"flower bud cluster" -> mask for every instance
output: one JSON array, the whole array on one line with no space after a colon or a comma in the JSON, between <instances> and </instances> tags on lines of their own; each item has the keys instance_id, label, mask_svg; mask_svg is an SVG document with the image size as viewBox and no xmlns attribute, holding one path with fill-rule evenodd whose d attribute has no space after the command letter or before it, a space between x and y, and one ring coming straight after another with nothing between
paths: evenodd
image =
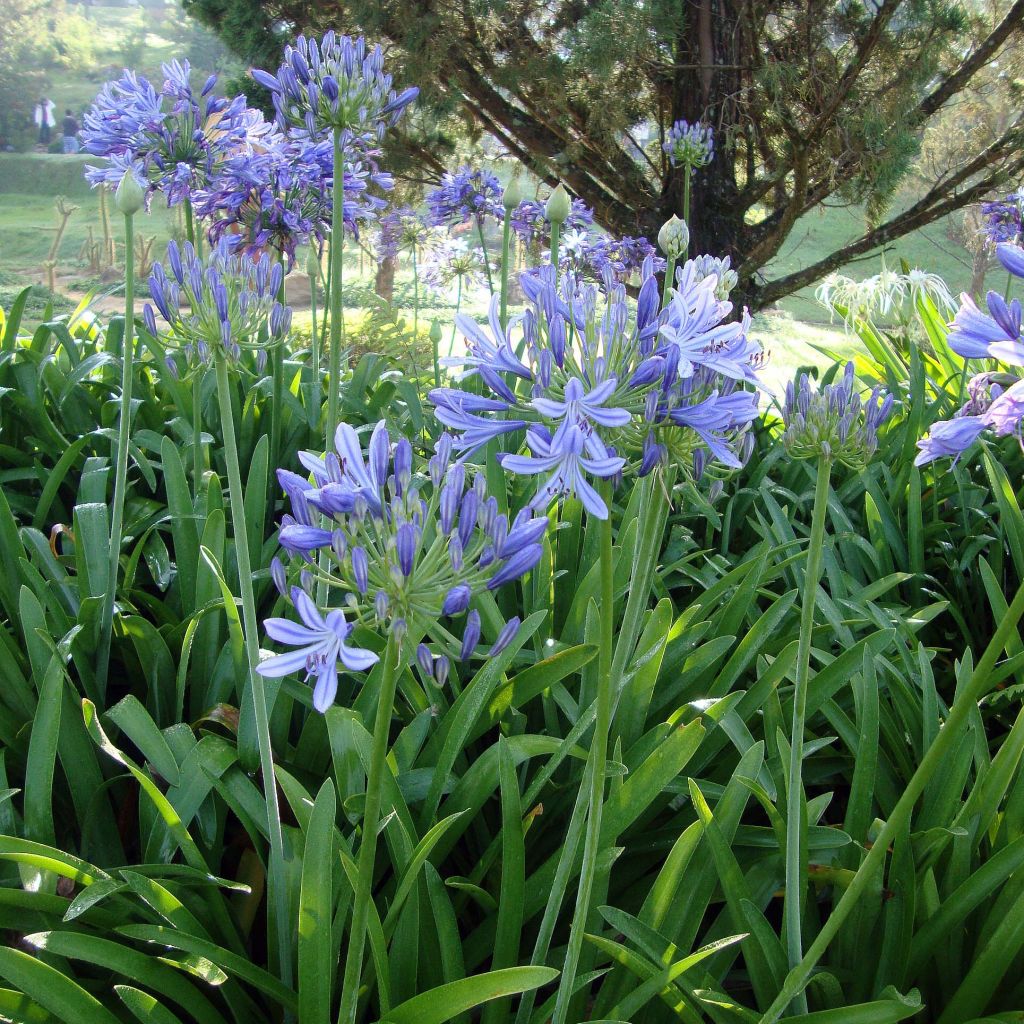
<instances>
[{"instance_id":1,"label":"flower bud cluster","mask_svg":"<svg viewBox=\"0 0 1024 1024\"><path fill-rule=\"evenodd\" d=\"M816 389L804 373L795 388L792 381L787 385L783 414L785 427L784 442L789 453L795 458L823 458L856 469L863 469L877 449L879 428L890 415L894 404L893 397L877 386L866 401L860 398L852 362L847 364L843 375L837 382Z\"/></svg>"},{"instance_id":2,"label":"flower bud cluster","mask_svg":"<svg viewBox=\"0 0 1024 1024\"><path fill-rule=\"evenodd\" d=\"M368 142L380 140L387 128L395 125L406 107L417 97L419 90L413 87L398 93L392 88L392 76L384 71L384 55L380 44L369 49L363 37L354 38L328 31L320 41L300 36L294 46L285 47L285 58L275 76L259 69L252 72L253 78L271 91L277 122L283 130L290 128L303 132L311 139L318 139L334 129L340 130L349 142L358 138Z\"/></svg>"},{"instance_id":3,"label":"flower bud cluster","mask_svg":"<svg viewBox=\"0 0 1024 1024\"><path fill-rule=\"evenodd\" d=\"M684 118L675 122L669 131L662 148L667 155L672 166L683 166L691 170L705 166L711 162L714 156L714 133L711 127L698 122L691 125Z\"/></svg>"},{"instance_id":4,"label":"flower bud cluster","mask_svg":"<svg viewBox=\"0 0 1024 1024\"><path fill-rule=\"evenodd\" d=\"M272 263L265 252L258 260L232 252L228 238L224 238L205 258L200 258L188 241L181 246L172 240L168 245L166 263L155 262L148 283L152 304L145 304L143 316L147 330L155 337L159 334L154 308L169 326L165 336L183 350L190 362L208 363L219 347L230 360L238 360L243 348L262 348L283 338L290 328L291 310L277 301L283 278L283 267L278 263Z\"/></svg>"}]
</instances>

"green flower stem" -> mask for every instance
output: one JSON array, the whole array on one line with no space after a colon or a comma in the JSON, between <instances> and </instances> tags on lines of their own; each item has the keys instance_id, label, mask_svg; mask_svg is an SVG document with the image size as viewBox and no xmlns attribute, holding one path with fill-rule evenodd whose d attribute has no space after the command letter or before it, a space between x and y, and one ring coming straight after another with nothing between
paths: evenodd
<instances>
[{"instance_id":1,"label":"green flower stem","mask_svg":"<svg viewBox=\"0 0 1024 1024\"><path fill-rule=\"evenodd\" d=\"M335 183L333 191L330 276L331 284L329 300L330 308L330 344L328 377L327 446L330 450L339 422L339 392L341 372L341 353L344 340L344 328L342 304L343 284L344 223L343 218L344 185L343 172L343 153L340 129L335 128L333 134L333 160Z\"/></svg>"},{"instance_id":2,"label":"green flower stem","mask_svg":"<svg viewBox=\"0 0 1024 1024\"><path fill-rule=\"evenodd\" d=\"M675 276L676 258L673 254L667 257L663 288L663 305L668 303Z\"/></svg>"},{"instance_id":3,"label":"green flower stem","mask_svg":"<svg viewBox=\"0 0 1024 1024\"><path fill-rule=\"evenodd\" d=\"M245 645L248 662L248 684L252 692L264 794L267 807L270 852L267 876L268 916L272 921L271 930L276 933L279 973L283 983L290 986L292 947L290 934L283 840L269 725L270 709L267 704L265 689L255 670L259 660L258 629L244 505L244 497L234 424L226 357L221 345L215 345L217 387L229 488L230 505L241 600Z\"/></svg>"},{"instance_id":4,"label":"green flower stem","mask_svg":"<svg viewBox=\"0 0 1024 1024\"><path fill-rule=\"evenodd\" d=\"M272 522L275 502L276 484L276 469L280 464L281 441L283 428L284 345L280 341L269 348L269 364L272 380L272 393L270 425L270 456L268 468L268 514ZM283 307L286 300L285 279L283 273L277 300ZM282 273L285 268L284 253L278 253L278 260L282 266Z\"/></svg>"},{"instance_id":5,"label":"green flower stem","mask_svg":"<svg viewBox=\"0 0 1024 1024\"><path fill-rule=\"evenodd\" d=\"M561 222L555 221L551 221L551 236L550 247L551 263L554 268L555 281L557 285L558 277L558 268L559 264L558 260L561 226Z\"/></svg>"},{"instance_id":6,"label":"green flower stem","mask_svg":"<svg viewBox=\"0 0 1024 1024\"><path fill-rule=\"evenodd\" d=\"M413 331L414 339L414 346L418 345L419 338L418 327L419 302L417 247L414 241L411 250L411 266L413 278L414 300L414 327ZM437 368L435 363L435 386L439 386Z\"/></svg>"},{"instance_id":7,"label":"green flower stem","mask_svg":"<svg viewBox=\"0 0 1024 1024\"><path fill-rule=\"evenodd\" d=\"M507 324L507 314L510 252L511 232L511 211L506 209L504 214L502 232L502 255L500 269L500 322L504 330Z\"/></svg>"},{"instance_id":8,"label":"green flower stem","mask_svg":"<svg viewBox=\"0 0 1024 1024\"><path fill-rule=\"evenodd\" d=\"M202 446L202 386L204 374L200 368L196 366L192 382L192 440L193 472L196 498L198 499L202 478L205 460Z\"/></svg>"},{"instance_id":9,"label":"green flower stem","mask_svg":"<svg viewBox=\"0 0 1024 1024\"><path fill-rule=\"evenodd\" d=\"M122 375L121 393L109 553L108 580L101 620L96 675L97 690L101 698L105 695L111 649L115 594L118 582L120 549L122 541L128 460L133 379L133 353L135 265L133 239L133 214L124 214L126 273L124 330L121 348Z\"/></svg>"},{"instance_id":10,"label":"green flower stem","mask_svg":"<svg viewBox=\"0 0 1024 1024\"><path fill-rule=\"evenodd\" d=\"M449 358L453 355L455 342L457 334L457 325L456 321L460 311L462 295L462 275L457 276L457 286L455 310L453 316L453 321L452 332L449 345Z\"/></svg>"},{"instance_id":11,"label":"green flower stem","mask_svg":"<svg viewBox=\"0 0 1024 1024\"><path fill-rule=\"evenodd\" d=\"M683 215L683 219L689 228L691 186L692 168L687 164L685 168L684 175Z\"/></svg>"},{"instance_id":12,"label":"green flower stem","mask_svg":"<svg viewBox=\"0 0 1024 1024\"><path fill-rule=\"evenodd\" d=\"M400 643L392 633L389 637L384 660L372 737L371 758L367 773L367 783L353 907L343 979L338 1024L354 1024L357 1011L369 910L371 904L377 837L379 827L384 773L389 770L386 763L391 722L399 674L398 668Z\"/></svg>"},{"instance_id":13,"label":"green flower stem","mask_svg":"<svg viewBox=\"0 0 1024 1024\"><path fill-rule=\"evenodd\" d=\"M817 588L821 575L831 464L829 459L819 456L811 526L804 581L794 694L786 807L787 816L786 831L785 885L783 914L787 953L791 969L800 962L802 955L801 923L806 874L805 852L806 846L805 802L802 781L803 741L805 724L810 661ZM807 1013L806 1001L802 993L797 997L795 1009L800 1013Z\"/></svg>"},{"instance_id":14,"label":"green flower stem","mask_svg":"<svg viewBox=\"0 0 1024 1024\"><path fill-rule=\"evenodd\" d=\"M184 204L185 227L187 240L195 246L196 242L195 222L193 208L190 199L186 197Z\"/></svg>"},{"instance_id":15,"label":"green flower stem","mask_svg":"<svg viewBox=\"0 0 1024 1024\"><path fill-rule=\"evenodd\" d=\"M608 746L615 693L611 668L614 631L613 602L612 488L609 480L601 482L601 495L608 509L608 517L600 523L600 630L598 660L597 711L589 759L591 763L590 789L582 865L565 961L560 980L553 1017L553 1024L565 1024L573 994L597 874L601 835Z\"/></svg>"},{"instance_id":16,"label":"green flower stem","mask_svg":"<svg viewBox=\"0 0 1024 1024\"><path fill-rule=\"evenodd\" d=\"M804 986L821 957L882 866L892 842L907 825L918 800L934 775L946 767L952 750L962 737L964 728L979 702L992 687L991 676L997 660L1016 630L1016 626L1024 613L1024 585L1021 585L970 678L954 702L945 721L879 832L848 887L797 966L791 969L777 997L760 1019L759 1024L774 1024Z\"/></svg>"},{"instance_id":17,"label":"green flower stem","mask_svg":"<svg viewBox=\"0 0 1024 1024\"><path fill-rule=\"evenodd\" d=\"M477 216L476 221L483 254L484 265L488 284L489 294L494 295L492 272L490 267L488 250L486 242L482 217Z\"/></svg>"},{"instance_id":18,"label":"green flower stem","mask_svg":"<svg viewBox=\"0 0 1024 1024\"><path fill-rule=\"evenodd\" d=\"M312 275L310 279L311 309L311 317L312 321L310 362L311 366L310 405L307 415L309 425L318 444L319 436L319 423L321 396L321 380L320 375L321 353L320 338L317 325L317 282L316 275Z\"/></svg>"}]
</instances>

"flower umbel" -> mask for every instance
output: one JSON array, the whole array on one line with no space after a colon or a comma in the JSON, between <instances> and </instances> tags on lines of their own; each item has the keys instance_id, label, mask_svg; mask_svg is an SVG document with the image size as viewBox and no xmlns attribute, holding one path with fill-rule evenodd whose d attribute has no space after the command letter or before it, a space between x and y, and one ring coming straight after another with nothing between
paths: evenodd
<instances>
[{"instance_id":1,"label":"flower umbel","mask_svg":"<svg viewBox=\"0 0 1024 1024\"><path fill-rule=\"evenodd\" d=\"M405 438L393 446L383 421L375 427L365 453L353 428L343 423L337 430L334 449L323 457L307 452L299 453L310 478L279 469L278 478L290 500L292 513L283 518L279 535L282 547L308 565L307 586L318 578L341 599L325 614L317 609L305 589L292 589L292 600L306 627L320 630L313 653L354 670L343 647L333 645L340 629L345 640L354 627L430 636L442 650L443 658L472 658L481 639L480 615L471 606L475 596L510 582L530 571L540 558L547 519L525 509L510 522L487 492L483 476L470 479L463 464L451 464L452 438L442 435L424 473L418 470L411 445ZM270 619L267 633L285 643L299 643L300 632L289 632ZM514 636L516 626L501 630L489 652L498 653ZM301 667L298 651L287 661L270 661L285 674ZM326 678L325 693L332 687L331 669L318 660L313 667ZM313 563L313 553L321 550L327 558L324 568ZM463 640L454 638L455 619L463 622ZM340 618L343 606L350 615Z\"/></svg>"},{"instance_id":2,"label":"flower umbel","mask_svg":"<svg viewBox=\"0 0 1024 1024\"><path fill-rule=\"evenodd\" d=\"M189 362L207 363L219 345L230 360L238 360L243 348L261 349L280 340L290 329L291 310L277 302L284 271L280 263L272 264L266 252L258 260L232 252L228 238L223 238L204 259L199 258L188 241L180 247L173 240L168 244L166 264L155 263L149 279L149 290L153 305L145 304L143 315L147 329L155 338L159 333L153 306L169 326L165 337L181 348Z\"/></svg>"},{"instance_id":3,"label":"flower umbel","mask_svg":"<svg viewBox=\"0 0 1024 1024\"><path fill-rule=\"evenodd\" d=\"M785 429L783 439L788 452L795 458L823 458L856 469L863 468L877 449L878 429L890 415L894 404L893 397L876 386L867 400L862 400L857 388L854 366L850 361L839 381L815 389L806 374L802 374L797 387L790 381L787 385L783 414Z\"/></svg>"}]
</instances>

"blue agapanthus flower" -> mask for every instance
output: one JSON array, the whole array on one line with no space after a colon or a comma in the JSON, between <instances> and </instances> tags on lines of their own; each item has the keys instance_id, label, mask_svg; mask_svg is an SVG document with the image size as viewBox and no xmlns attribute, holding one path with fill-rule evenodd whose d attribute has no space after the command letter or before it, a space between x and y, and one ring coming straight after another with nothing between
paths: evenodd
<instances>
[{"instance_id":1,"label":"blue agapanthus flower","mask_svg":"<svg viewBox=\"0 0 1024 1024\"><path fill-rule=\"evenodd\" d=\"M165 80L159 90L138 73L126 70L120 79L106 84L83 119L82 135L84 152L103 159L101 164L87 166L86 177L93 186L104 184L115 186L128 168L150 192L162 192L171 206L185 201L193 189L207 185L223 161L234 155L247 154L270 138L273 129L258 112L247 107L244 95L226 99L212 95L217 76L211 76L197 94L191 86L188 61L174 61L161 65Z\"/></svg>"},{"instance_id":2,"label":"blue agapanthus flower","mask_svg":"<svg viewBox=\"0 0 1024 1024\"><path fill-rule=\"evenodd\" d=\"M314 142L287 134L252 154L226 159L209 185L196 191L192 199L197 213L208 220L210 238L215 241L227 235L240 237L239 245L255 256L268 248L285 257L289 265L293 263L297 246L329 236L332 211L333 169L333 145L328 141ZM373 155L361 154L361 158L345 161L343 218L345 229L358 237L360 226L372 222L386 202L379 193L393 188L391 175L378 171Z\"/></svg>"},{"instance_id":3,"label":"blue agapanthus flower","mask_svg":"<svg viewBox=\"0 0 1024 1024\"><path fill-rule=\"evenodd\" d=\"M454 227L469 221L482 222L488 218L500 221L504 215L501 183L496 175L486 170L464 166L453 172L446 172L437 187L427 192L425 199L429 213L429 222L435 226Z\"/></svg>"},{"instance_id":4,"label":"blue agapanthus flower","mask_svg":"<svg viewBox=\"0 0 1024 1024\"><path fill-rule=\"evenodd\" d=\"M712 127L699 122L692 124L682 119L676 121L668 131L662 147L673 167L682 166L692 169L704 167L714 159L714 133Z\"/></svg>"},{"instance_id":5,"label":"blue agapanthus flower","mask_svg":"<svg viewBox=\"0 0 1024 1024\"><path fill-rule=\"evenodd\" d=\"M1020 241L1024 230L1024 194L1015 191L1001 199L981 203L981 212L985 227L985 234L990 245L994 247L1000 243Z\"/></svg>"},{"instance_id":6,"label":"blue agapanthus flower","mask_svg":"<svg viewBox=\"0 0 1024 1024\"><path fill-rule=\"evenodd\" d=\"M299 36L294 45L285 47L284 60L275 75L256 69L251 72L253 79L270 90L278 124L282 130L290 129L316 142L326 138L336 129L341 132L344 150L376 146L387 130L395 125L420 91L413 86L399 93L394 90L392 76L385 71L383 51L379 44L370 48L363 37L355 38L329 31L319 40Z\"/></svg>"},{"instance_id":7,"label":"blue agapanthus flower","mask_svg":"<svg viewBox=\"0 0 1024 1024\"><path fill-rule=\"evenodd\" d=\"M523 242L529 245L536 241L543 245L550 244L550 222L546 219L545 204L539 200L526 199L520 202L510 214L510 228ZM594 219L593 211L578 197L571 200L570 212L562 226L562 232L585 231L593 225Z\"/></svg>"},{"instance_id":8,"label":"blue agapanthus flower","mask_svg":"<svg viewBox=\"0 0 1024 1024\"><path fill-rule=\"evenodd\" d=\"M544 267L520 276L528 308L502 328L496 302L491 303L489 331L467 316L457 317L457 325L467 340L467 355L447 360L461 379L479 377L491 394L483 395L457 388L440 388L430 393L440 421L456 434L456 446L466 460L492 440L525 429L524 449L500 455L503 467L516 474L542 477L530 504L541 510L561 495L576 495L595 518L606 518L609 510L592 482L599 479L617 480L629 467L646 474L663 462L692 462L701 469L709 456L726 465L737 466L736 441L757 415L758 394L746 386L753 381L760 350L746 339L744 322L732 330L726 346L715 330L732 306L715 302L716 321L707 323L708 349L727 348L737 366L746 359L746 366L730 377L711 367L712 352L701 352L701 366L681 373L678 347L660 331L679 322L670 305L663 311L652 259L641 268L642 283L635 309L626 301L625 289L610 268L605 269L601 289L567 273L556 282L552 268Z\"/></svg>"},{"instance_id":9,"label":"blue agapanthus flower","mask_svg":"<svg viewBox=\"0 0 1024 1024\"><path fill-rule=\"evenodd\" d=\"M313 705L322 711L333 702L337 688L337 662L351 671L364 671L353 663L353 650L343 644L356 626L428 636L440 650L446 671L449 657L465 661L475 656L484 630L473 599L530 573L539 560L548 520L525 509L510 521L487 491L483 475L469 476L464 465L452 462L453 440L442 434L426 467L420 467L407 438L393 444L382 421L374 429L365 451L355 430L345 423L338 427L333 450L323 456L305 451L299 455L307 476L280 469L277 476L290 501L291 513L283 517L279 537L283 549L306 565L308 587L319 577L339 599L327 612L317 608L305 589L289 591L304 628L272 619L266 625L271 638L298 646L300 650L262 662L260 672L277 676L303 669L318 676ZM513 640L520 623L517 617L500 628L486 656L496 655ZM366 668L373 663L359 650L354 655ZM452 631L462 625L461 641ZM313 560L322 551L326 562Z\"/></svg>"},{"instance_id":10,"label":"blue agapanthus flower","mask_svg":"<svg viewBox=\"0 0 1024 1024\"><path fill-rule=\"evenodd\" d=\"M609 271L617 281L627 282L650 260L654 272L659 273L665 269L665 260L657 254L656 248L645 238L626 236L620 238L581 230L574 230L564 233L559 250L559 264L562 271L571 272L582 278L600 281Z\"/></svg>"},{"instance_id":11,"label":"blue agapanthus flower","mask_svg":"<svg viewBox=\"0 0 1024 1024\"><path fill-rule=\"evenodd\" d=\"M1014 435L1024 443L1024 380L1019 373L1001 369L976 374L968 384L969 399L952 419L932 424L927 436L918 441L917 465L922 465L941 457L957 457L965 451L987 430L1000 436ZM1005 367L1024 367L1024 339L1022 335L1022 310L1019 300L1008 302L996 292L989 292L987 298L988 314L983 313L968 295L964 294L947 339L951 348L966 360L991 359ZM1019 245L1000 243L997 247L997 256L1004 267L1015 276L1024 278L1024 250Z\"/></svg>"},{"instance_id":12,"label":"blue agapanthus flower","mask_svg":"<svg viewBox=\"0 0 1024 1024\"><path fill-rule=\"evenodd\" d=\"M291 598L301 623L278 617L267 619L264 624L269 637L277 642L293 645L295 649L263 660L256 670L266 678L280 678L305 669L307 680L314 676L313 703L316 710L323 713L334 703L338 687L338 661L350 672L365 672L378 662L379 656L371 651L352 646L347 642L355 626L347 621L342 609L333 609L323 616L310 597L298 587L292 587Z\"/></svg>"}]
</instances>

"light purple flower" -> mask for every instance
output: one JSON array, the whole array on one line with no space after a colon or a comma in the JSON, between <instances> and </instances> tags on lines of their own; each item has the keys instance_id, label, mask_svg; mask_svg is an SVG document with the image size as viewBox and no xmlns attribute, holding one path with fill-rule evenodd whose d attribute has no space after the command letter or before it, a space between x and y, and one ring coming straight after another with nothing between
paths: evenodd
<instances>
[{"instance_id":1,"label":"light purple flower","mask_svg":"<svg viewBox=\"0 0 1024 1024\"><path fill-rule=\"evenodd\" d=\"M338 661L350 672L365 672L380 659L371 651L349 646L346 642L353 629L340 609L330 610L325 619L305 592L297 587L292 589L292 600L301 620L299 624L283 618L269 618L265 623L268 635L278 642L295 646L295 650L263 660L257 667L258 673L269 678L280 678L305 668L307 679L315 676L313 703L317 711L324 713L334 702L338 685Z\"/></svg>"},{"instance_id":2,"label":"light purple flower","mask_svg":"<svg viewBox=\"0 0 1024 1024\"><path fill-rule=\"evenodd\" d=\"M595 435L586 436L577 424L567 424L554 439L549 439L544 431L532 430L527 433L527 444L533 453L532 457L511 454L503 456L501 463L506 470L522 475L551 474L541 484L530 504L534 509L545 509L560 495L576 495L589 513L599 519L607 519L609 511L601 497L587 479L585 473L601 478L611 478L625 466L625 459L609 455L606 448Z\"/></svg>"},{"instance_id":3,"label":"light purple flower","mask_svg":"<svg viewBox=\"0 0 1024 1024\"><path fill-rule=\"evenodd\" d=\"M915 466L921 466L943 457L958 457L976 441L987 425L981 416L963 416L945 421L939 421L931 425L927 436L917 441L919 453L915 459Z\"/></svg>"}]
</instances>

